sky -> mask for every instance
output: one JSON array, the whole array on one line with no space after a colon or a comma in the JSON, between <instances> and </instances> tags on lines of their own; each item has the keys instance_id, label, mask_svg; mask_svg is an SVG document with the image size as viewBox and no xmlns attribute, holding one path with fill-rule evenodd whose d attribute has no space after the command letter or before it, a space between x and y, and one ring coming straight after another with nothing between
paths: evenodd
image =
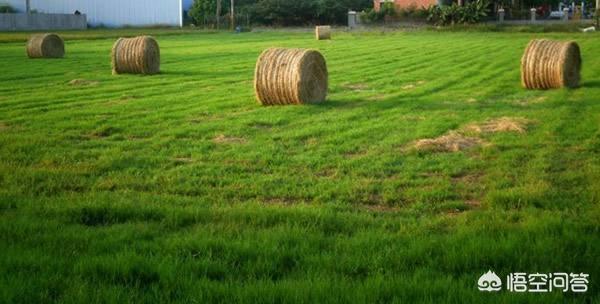
<instances>
[{"instance_id":1,"label":"sky","mask_svg":"<svg viewBox=\"0 0 600 304\"><path fill-rule=\"evenodd\" d=\"M184 10L188 10L191 6L193 4L193 0L183 0L183 8Z\"/></svg>"}]
</instances>

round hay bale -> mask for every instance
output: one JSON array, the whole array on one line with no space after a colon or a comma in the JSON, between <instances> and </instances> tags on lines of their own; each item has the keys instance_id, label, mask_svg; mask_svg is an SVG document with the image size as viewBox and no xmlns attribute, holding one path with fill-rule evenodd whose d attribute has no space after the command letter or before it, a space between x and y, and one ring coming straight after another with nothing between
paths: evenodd
<instances>
[{"instance_id":1,"label":"round hay bale","mask_svg":"<svg viewBox=\"0 0 600 304\"><path fill-rule=\"evenodd\" d=\"M553 41L541 39L530 41L521 60L521 81L523 86L528 89L546 89L566 87L571 88L579 87L580 78L581 62L580 50L577 43L572 41L566 42Z\"/></svg>"},{"instance_id":2,"label":"round hay bale","mask_svg":"<svg viewBox=\"0 0 600 304\"><path fill-rule=\"evenodd\" d=\"M147 36L138 36L140 37L128 38L119 38L115 43L112 49L112 64L113 74L129 73L132 74L145 74L150 75L160 73L160 51L158 43L153 37Z\"/></svg>"},{"instance_id":3,"label":"round hay bale","mask_svg":"<svg viewBox=\"0 0 600 304\"><path fill-rule=\"evenodd\" d=\"M272 48L264 51L258 59L256 66L254 84L257 99L264 105L275 105L294 104L315 103L324 101L326 99L328 86L328 73L325 59L318 51L314 50L277 48Z\"/></svg>"},{"instance_id":4,"label":"round hay bale","mask_svg":"<svg viewBox=\"0 0 600 304\"><path fill-rule=\"evenodd\" d=\"M331 26L316 26L315 31L317 41L318 40L327 40L331 39Z\"/></svg>"},{"instance_id":5,"label":"round hay bale","mask_svg":"<svg viewBox=\"0 0 600 304\"><path fill-rule=\"evenodd\" d=\"M29 58L60 58L64 57L65 53L64 41L61 37L55 34L47 33L45 34L38 34L32 35L29 39L27 43L27 54Z\"/></svg>"}]
</instances>

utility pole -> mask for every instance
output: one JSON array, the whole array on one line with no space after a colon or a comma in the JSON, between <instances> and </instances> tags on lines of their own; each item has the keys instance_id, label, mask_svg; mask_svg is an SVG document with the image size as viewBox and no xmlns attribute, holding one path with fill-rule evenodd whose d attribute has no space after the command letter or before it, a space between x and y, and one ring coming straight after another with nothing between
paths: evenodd
<instances>
[{"instance_id":1,"label":"utility pole","mask_svg":"<svg viewBox=\"0 0 600 304\"><path fill-rule=\"evenodd\" d=\"M216 28L219 29L220 27L220 22L221 4L221 0L217 0L216 15Z\"/></svg>"},{"instance_id":2,"label":"utility pole","mask_svg":"<svg viewBox=\"0 0 600 304\"><path fill-rule=\"evenodd\" d=\"M31 13L30 2L30 0L27 0L25 1L26 5L26 13L29 14Z\"/></svg>"},{"instance_id":3,"label":"utility pole","mask_svg":"<svg viewBox=\"0 0 600 304\"><path fill-rule=\"evenodd\" d=\"M231 6L230 13L230 30L232 30L232 32L235 28L235 17L234 0L231 0L230 5ZM600 0L598 0L596 1L600 1Z\"/></svg>"},{"instance_id":4,"label":"utility pole","mask_svg":"<svg viewBox=\"0 0 600 304\"><path fill-rule=\"evenodd\" d=\"M600 0L596 0L596 9L595 13L596 21L596 27L600 29Z\"/></svg>"},{"instance_id":5,"label":"utility pole","mask_svg":"<svg viewBox=\"0 0 600 304\"><path fill-rule=\"evenodd\" d=\"M596 0L596 13L595 11L596 19L597 27L600 27L600 0Z\"/></svg>"}]
</instances>

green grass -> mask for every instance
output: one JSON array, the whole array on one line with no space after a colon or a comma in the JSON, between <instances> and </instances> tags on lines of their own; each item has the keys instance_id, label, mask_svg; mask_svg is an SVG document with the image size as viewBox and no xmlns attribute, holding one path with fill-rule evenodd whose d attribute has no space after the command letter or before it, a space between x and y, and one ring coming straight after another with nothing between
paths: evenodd
<instances>
[{"instance_id":1,"label":"green grass","mask_svg":"<svg viewBox=\"0 0 600 304\"><path fill-rule=\"evenodd\" d=\"M82 40L84 33L70 33L65 60L29 60L24 56L23 34L0 34L0 160L0 299L6 303L205 302L363 302L499 303L512 302L600 302L600 60L598 35L567 34L398 32L337 33L332 41L314 41L310 32L219 33L183 33L178 36L167 30L151 30L161 44L162 74L150 77L111 75L109 55L115 32L93 31L94 40ZM326 56L330 74L330 93L326 104L261 108L254 99L252 83L254 63L262 50L272 46L317 48ZM527 41L535 37L574 39L581 45L584 64L582 88L575 90L527 91L519 86L519 60ZM476 287L478 277L490 268L504 278L509 272L589 272L590 290L584 294L554 292L549 294L481 293ZM526 133L482 133L483 145L455 153L423 152L408 148L418 139L436 137L471 124L505 116L532 120ZM70 85L72 79L87 79L88 84Z\"/></svg>"}]
</instances>

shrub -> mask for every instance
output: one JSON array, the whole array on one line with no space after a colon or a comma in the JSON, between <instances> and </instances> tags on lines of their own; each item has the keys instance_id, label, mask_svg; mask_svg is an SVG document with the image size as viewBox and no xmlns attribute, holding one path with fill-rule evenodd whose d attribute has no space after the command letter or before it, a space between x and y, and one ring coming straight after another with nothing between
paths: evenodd
<instances>
[{"instance_id":1,"label":"shrub","mask_svg":"<svg viewBox=\"0 0 600 304\"><path fill-rule=\"evenodd\" d=\"M402 9L397 12L397 16L401 18L418 19L426 19L428 15L428 11L427 8L419 8L413 5L406 8Z\"/></svg>"},{"instance_id":2,"label":"shrub","mask_svg":"<svg viewBox=\"0 0 600 304\"><path fill-rule=\"evenodd\" d=\"M487 16L489 3L485 0L478 0L468 3L463 6L460 6L456 4L452 4L451 6L431 6L428 10L428 21L436 25L472 24L480 22L482 18Z\"/></svg>"},{"instance_id":3,"label":"shrub","mask_svg":"<svg viewBox=\"0 0 600 304\"><path fill-rule=\"evenodd\" d=\"M489 11L488 6L489 8L489 2L486 0L480 0L471 2L463 6L461 18L458 23L467 24L472 24L480 22L484 17L486 17Z\"/></svg>"},{"instance_id":4,"label":"shrub","mask_svg":"<svg viewBox=\"0 0 600 304\"><path fill-rule=\"evenodd\" d=\"M396 12L394 4L390 2L387 2L381 5L379 12L373 9L369 9L360 13L359 17L363 23L375 23L383 21L384 19L397 16L397 12Z\"/></svg>"},{"instance_id":5,"label":"shrub","mask_svg":"<svg viewBox=\"0 0 600 304\"><path fill-rule=\"evenodd\" d=\"M210 18L214 18L216 11L216 1L206 0L195 0L192 6L188 12L188 17L192 19L197 25L204 24L206 20Z\"/></svg>"},{"instance_id":6,"label":"shrub","mask_svg":"<svg viewBox=\"0 0 600 304\"><path fill-rule=\"evenodd\" d=\"M377 19L377 15L376 17L377 12L374 10L372 9L368 9L359 13L359 18L361 22L366 24L375 22Z\"/></svg>"}]
</instances>

